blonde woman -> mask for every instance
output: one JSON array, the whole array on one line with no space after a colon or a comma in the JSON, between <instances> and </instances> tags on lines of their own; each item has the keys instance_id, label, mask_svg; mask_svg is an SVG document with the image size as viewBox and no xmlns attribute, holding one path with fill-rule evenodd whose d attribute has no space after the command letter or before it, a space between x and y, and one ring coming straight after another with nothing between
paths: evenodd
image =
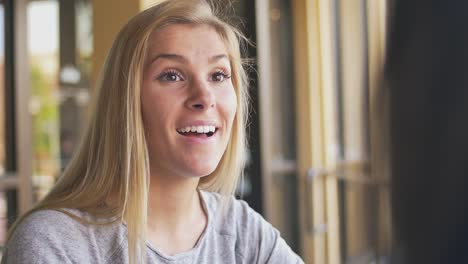
<instances>
[{"instance_id":1,"label":"blonde woman","mask_svg":"<svg viewBox=\"0 0 468 264\"><path fill-rule=\"evenodd\" d=\"M247 80L241 57L239 41L243 39L238 31L215 15L210 4L203 1L170 0L162 3L135 16L119 33L111 49L102 72L94 114L84 140L63 175L48 195L31 211L20 219L11 230L2 263L304 263L288 246L277 231L245 203L231 197L244 164L245 142L245 127L247 111Z\"/></svg>"}]
</instances>

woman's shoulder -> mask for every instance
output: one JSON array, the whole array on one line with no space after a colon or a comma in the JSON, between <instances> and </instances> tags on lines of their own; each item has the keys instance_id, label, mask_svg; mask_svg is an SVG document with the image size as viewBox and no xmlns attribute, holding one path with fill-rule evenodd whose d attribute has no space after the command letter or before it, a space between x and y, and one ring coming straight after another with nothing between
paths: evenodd
<instances>
[{"instance_id":1,"label":"woman's shoulder","mask_svg":"<svg viewBox=\"0 0 468 264\"><path fill-rule=\"evenodd\" d=\"M247 214L256 213L248 204L248 203L243 200L238 200L235 196L231 195L225 195L215 192L201 191L203 199L204 204L207 210L211 213L216 212L220 210L224 210L224 213L232 215L243 215Z\"/></svg>"},{"instance_id":2,"label":"woman's shoulder","mask_svg":"<svg viewBox=\"0 0 468 264\"><path fill-rule=\"evenodd\" d=\"M97 218L86 212L76 209L62 208L64 209L43 209L35 211L24 217L17 227L12 235L12 237L20 235L22 237L51 236L57 236L64 237L72 235L77 236L89 236L91 232L98 232L103 229L96 227L105 226L104 229L108 231L116 228L116 225L95 225L92 223L104 223L104 221Z\"/></svg>"},{"instance_id":3,"label":"woman's shoulder","mask_svg":"<svg viewBox=\"0 0 468 264\"><path fill-rule=\"evenodd\" d=\"M238 236L247 233L259 232L266 228L272 231L276 231L260 214L250 207L246 201L238 199L231 195L227 196L212 192L203 192L203 198L208 211L216 223L217 229L225 233Z\"/></svg>"},{"instance_id":4,"label":"woman's shoulder","mask_svg":"<svg viewBox=\"0 0 468 264\"><path fill-rule=\"evenodd\" d=\"M29 237L33 242L37 240L33 238L41 237L41 238L73 233L86 231L84 225L72 217L72 214L80 218L82 214L80 211L71 209L63 210L44 209L42 210L35 211L24 217L18 224L12 235L12 239L20 237L27 242Z\"/></svg>"},{"instance_id":5,"label":"woman's shoulder","mask_svg":"<svg viewBox=\"0 0 468 264\"><path fill-rule=\"evenodd\" d=\"M57 210L45 209L32 212L19 222L12 234L6 245L6 250L4 256L6 263L26 263L31 260L39 260L47 262L62 261L68 259L79 259L84 261L91 255L105 257L123 240L124 236L119 230L118 224L104 226L88 224L85 220L92 221L94 218L87 213L74 209L63 209ZM96 245L103 245L99 247Z\"/></svg>"},{"instance_id":6,"label":"woman's shoulder","mask_svg":"<svg viewBox=\"0 0 468 264\"><path fill-rule=\"evenodd\" d=\"M32 212L25 216L21 223L23 225L33 225L37 223L47 222L49 223L53 220L59 222L70 223L74 223L71 215L78 217L85 217L86 213L76 209L65 208L61 209L44 209L36 210Z\"/></svg>"},{"instance_id":7,"label":"woman's shoulder","mask_svg":"<svg viewBox=\"0 0 468 264\"><path fill-rule=\"evenodd\" d=\"M246 201L239 200L232 196L224 196L214 193L204 192L205 203L211 208L211 215L213 216L215 229L218 234L222 236L228 236L235 240L235 246L236 254L240 255L247 263L303 263L301 259L293 252L281 237L280 232L269 223L257 212L250 207Z\"/></svg>"}]
</instances>

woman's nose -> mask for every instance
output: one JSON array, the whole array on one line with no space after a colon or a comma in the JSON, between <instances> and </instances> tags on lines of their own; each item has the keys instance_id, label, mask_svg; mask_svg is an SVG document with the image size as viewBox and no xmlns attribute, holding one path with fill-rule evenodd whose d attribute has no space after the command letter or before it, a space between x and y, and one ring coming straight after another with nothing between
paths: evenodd
<instances>
[{"instance_id":1,"label":"woman's nose","mask_svg":"<svg viewBox=\"0 0 468 264\"><path fill-rule=\"evenodd\" d=\"M210 108L214 108L216 104L215 96L212 89L208 83L204 81L198 80L193 80L191 84L190 91L190 96L186 103L186 106L193 110L206 110Z\"/></svg>"}]
</instances>

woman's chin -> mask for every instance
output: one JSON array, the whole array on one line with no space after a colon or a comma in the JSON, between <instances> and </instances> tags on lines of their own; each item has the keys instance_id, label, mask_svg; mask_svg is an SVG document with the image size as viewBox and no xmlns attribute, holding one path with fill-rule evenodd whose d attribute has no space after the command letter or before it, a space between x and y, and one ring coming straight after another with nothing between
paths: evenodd
<instances>
[{"instance_id":1,"label":"woman's chin","mask_svg":"<svg viewBox=\"0 0 468 264\"><path fill-rule=\"evenodd\" d=\"M195 169L193 168L186 173L187 177L194 178L201 178L207 176L211 174L215 171L216 167L216 166L212 167L208 167L198 168Z\"/></svg>"},{"instance_id":2,"label":"woman's chin","mask_svg":"<svg viewBox=\"0 0 468 264\"><path fill-rule=\"evenodd\" d=\"M162 176L164 175L172 177L176 176L186 178L201 178L209 175L213 173L216 169L220 161L216 159L212 159L196 160L193 159L189 161L180 160L179 162L170 164L167 162L157 163L153 165L150 169L152 175L158 175Z\"/></svg>"},{"instance_id":3,"label":"woman's chin","mask_svg":"<svg viewBox=\"0 0 468 264\"><path fill-rule=\"evenodd\" d=\"M188 162L178 168L184 168L184 173L182 174L188 177L197 177L199 178L207 176L213 173L216 169L220 161L220 159L207 159L203 160L197 160L194 162Z\"/></svg>"}]
</instances>

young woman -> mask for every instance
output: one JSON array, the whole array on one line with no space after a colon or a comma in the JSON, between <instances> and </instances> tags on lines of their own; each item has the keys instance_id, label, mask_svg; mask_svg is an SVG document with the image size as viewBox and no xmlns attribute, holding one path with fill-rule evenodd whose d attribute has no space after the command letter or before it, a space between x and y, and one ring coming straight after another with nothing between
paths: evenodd
<instances>
[{"instance_id":1,"label":"young woman","mask_svg":"<svg viewBox=\"0 0 468 264\"><path fill-rule=\"evenodd\" d=\"M2 263L257 263L302 263L301 259L288 247L277 231L245 203L231 197L244 164L245 154L245 129L247 110L247 79L243 67L239 43L243 37L237 30L215 15L211 5L204 1L171 0L162 3L135 16L119 33L111 49L102 72L95 109L89 128L76 154L54 188L37 206L18 221L11 231Z\"/></svg>"}]
</instances>

